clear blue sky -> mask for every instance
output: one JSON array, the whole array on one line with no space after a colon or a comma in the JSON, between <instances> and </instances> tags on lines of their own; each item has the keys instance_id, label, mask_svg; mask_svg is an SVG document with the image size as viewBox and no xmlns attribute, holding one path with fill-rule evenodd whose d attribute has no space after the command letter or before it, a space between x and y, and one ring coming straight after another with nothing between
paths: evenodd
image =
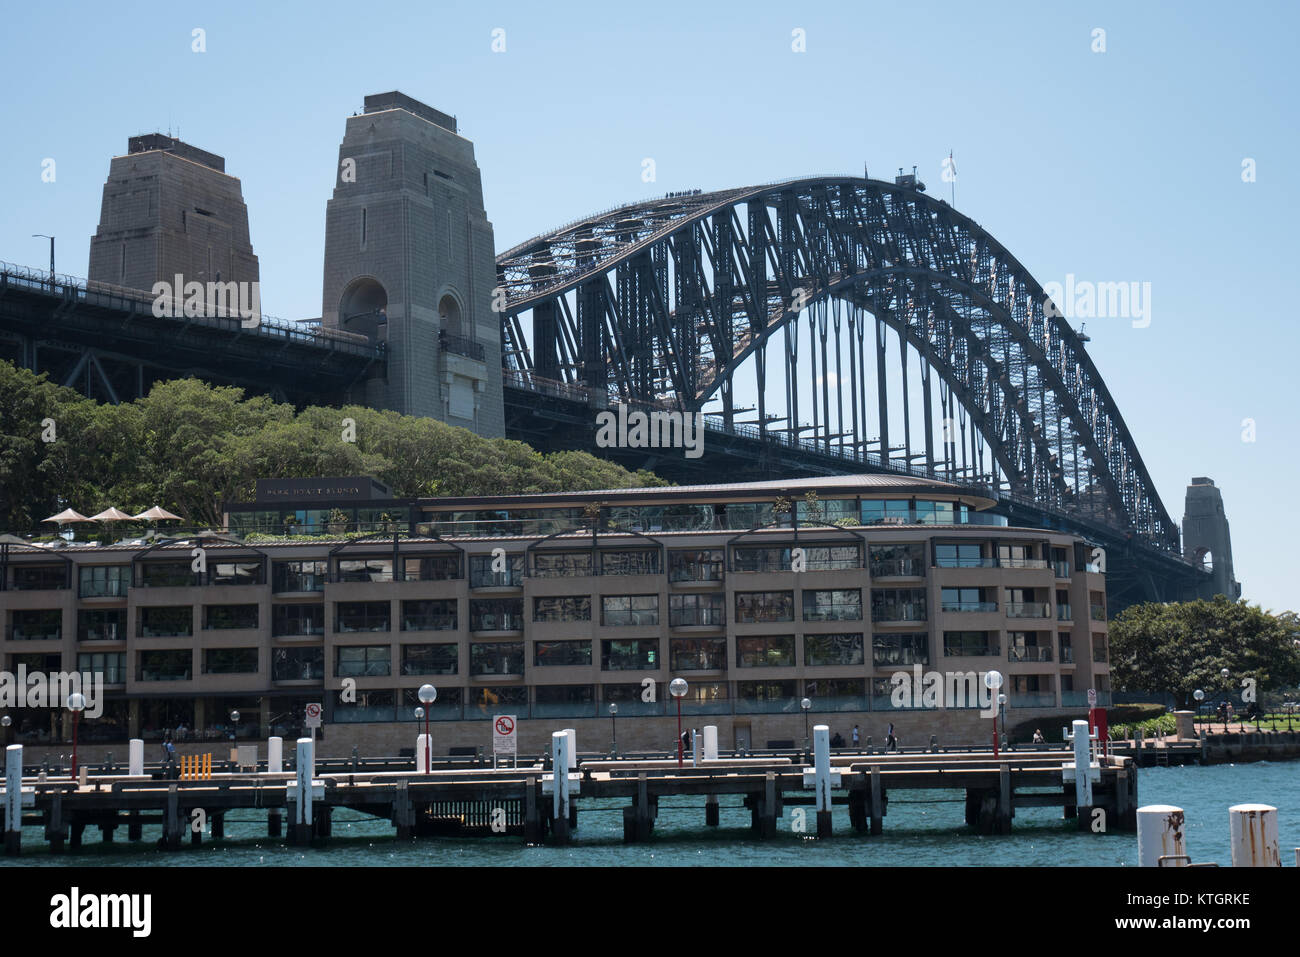
<instances>
[{"instance_id":1,"label":"clear blue sky","mask_svg":"<svg viewBox=\"0 0 1300 957\"><path fill-rule=\"evenodd\" d=\"M888 174L915 163L935 194L948 196L939 165L952 148L958 172L956 205L984 225L1041 280L1150 281L1152 321L1146 329L1121 319L1090 321L1091 350L1176 521L1188 479L1208 474L1223 489L1244 596L1276 610L1298 607L1289 545L1298 527L1289 503L1300 470L1294 402L1300 334L1290 312L1297 258L1297 6L1289 3L950 3L516 4L376 3L229 4L117 3L23 4L7 8L0 40L1 260L43 267L48 249L32 232L58 236L58 270L84 277L108 164L135 133L164 130L226 157L228 171L241 179L261 271L263 311L289 319L319 316L324 214L345 119L368 93L399 89L456 116L475 147L499 250L591 211L677 189L714 189L817 173ZM644 157L656 159L657 182L641 182ZM1241 181L1244 158L1257 161L1257 182ZM57 161L55 183L40 181L45 157ZM195 27L206 30L206 53L190 50ZM505 29L506 52L492 53L492 30ZM806 53L791 51L794 29L806 31ZM1094 28L1105 29L1106 52L1092 52ZM1255 420L1256 442L1241 440L1246 418Z\"/></svg>"}]
</instances>

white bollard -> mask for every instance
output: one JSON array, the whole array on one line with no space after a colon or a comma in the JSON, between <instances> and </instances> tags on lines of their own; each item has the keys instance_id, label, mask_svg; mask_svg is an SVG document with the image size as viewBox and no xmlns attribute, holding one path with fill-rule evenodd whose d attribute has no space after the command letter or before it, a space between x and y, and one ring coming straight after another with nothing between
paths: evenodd
<instances>
[{"instance_id":1,"label":"white bollard","mask_svg":"<svg viewBox=\"0 0 1300 957\"><path fill-rule=\"evenodd\" d=\"M283 739L278 736L273 736L268 738L268 767L267 769L269 773L282 773L283 767Z\"/></svg>"},{"instance_id":2,"label":"white bollard","mask_svg":"<svg viewBox=\"0 0 1300 957\"><path fill-rule=\"evenodd\" d=\"M691 729L692 751L692 760L693 766L699 767L701 759L702 741L697 729Z\"/></svg>"},{"instance_id":3,"label":"white bollard","mask_svg":"<svg viewBox=\"0 0 1300 957\"><path fill-rule=\"evenodd\" d=\"M22 775L23 745L14 744L6 747L6 765L4 814L6 835L5 840L6 850L12 853L11 846L16 846L17 837L21 830L22 796Z\"/></svg>"},{"instance_id":4,"label":"white bollard","mask_svg":"<svg viewBox=\"0 0 1300 957\"><path fill-rule=\"evenodd\" d=\"M128 774L131 776L142 776L144 773L143 769L144 755L144 743L142 739L134 738L129 740L128 751Z\"/></svg>"},{"instance_id":5,"label":"white bollard","mask_svg":"<svg viewBox=\"0 0 1300 957\"><path fill-rule=\"evenodd\" d=\"M312 822L312 783L314 767L314 742L312 738L299 738L297 741L296 764L297 806L295 823L309 826Z\"/></svg>"},{"instance_id":6,"label":"white bollard","mask_svg":"<svg viewBox=\"0 0 1300 957\"><path fill-rule=\"evenodd\" d=\"M564 733L567 737L567 748L568 762L567 766L569 770L576 770L577 766L576 759L577 752L576 741L576 731L571 728L564 729Z\"/></svg>"},{"instance_id":7,"label":"white bollard","mask_svg":"<svg viewBox=\"0 0 1300 957\"><path fill-rule=\"evenodd\" d=\"M1229 808L1230 825L1231 865L1235 867L1266 867L1281 866L1279 842L1277 807L1264 804L1239 804Z\"/></svg>"},{"instance_id":8,"label":"white bollard","mask_svg":"<svg viewBox=\"0 0 1300 957\"><path fill-rule=\"evenodd\" d=\"M1159 858L1165 856L1187 854L1185 843L1185 818L1183 809L1169 805L1149 805L1137 809L1138 866L1143 867L1160 867ZM1187 866L1187 861L1170 862L1167 866Z\"/></svg>"},{"instance_id":9,"label":"white bollard","mask_svg":"<svg viewBox=\"0 0 1300 957\"><path fill-rule=\"evenodd\" d=\"M553 819L568 819L568 782L567 778L569 735L567 731L552 732L553 801Z\"/></svg>"},{"instance_id":10,"label":"white bollard","mask_svg":"<svg viewBox=\"0 0 1300 957\"><path fill-rule=\"evenodd\" d=\"M1075 763L1076 807L1091 808L1093 804L1092 781L1089 771L1091 760L1091 753L1088 723L1084 720L1074 720L1072 724L1074 757Z\"/></svg>"},{"instance_id":11,"label":"white bollard","mask_svg":"<svg viewBox=\"0 0 1300 957\"><path fill-rule=\"evenodd\" d=\"M419 773L425 773L431 763L431 751L432 745L430 737L422 733L417 736L416 753L416 771Z\"/></svg>"},{"instance_id":12,"label":"white bollard","mask_svg":"<svg viewBox=\"0 0 1300 957\"><path fill-rule=\"evenodd\" d=\"M825 725L818 725L813 728L814 759L816 778L816 810L820 812L828 812L832 811L830 768L829 728Z\"/></svg>"},{"instance_id":13,"label":"white bollard","mask_svg":"<svg viewBox=\"0 0 1300 957\"><path fill-rule=\"evenodd\" d=\"M718 760L718 737L717 726L704 726L703 733L703 759L706 761L714 761Z\"/></svg>"}]
</instances>

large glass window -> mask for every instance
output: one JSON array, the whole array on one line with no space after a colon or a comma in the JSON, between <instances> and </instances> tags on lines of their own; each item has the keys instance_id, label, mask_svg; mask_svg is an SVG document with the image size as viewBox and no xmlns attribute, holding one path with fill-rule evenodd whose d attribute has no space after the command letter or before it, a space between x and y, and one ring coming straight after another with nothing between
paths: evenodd
<instances>
[{"instance_id":1,"label":"large glass window","mask_svg":"<svg viewBox=\"0 0 1300 957\"><path fill-rule=\"evenodd\" d=\"M593 571L593 559L590 551L571 552L553 551L535 551L532 558L533 566L532 576L538 578L559 578L592 576Z\"/></svg>"},{"instance_id":2,"label":"large glass window","mask_svg":"<svg viewBox=\"0 0 1300 957\"><path fill-rule=\"evenodd\" d=\"M458 580L462 578L461 563L461 555L458 553L419 557L404 557L399 560L398 579L408 581L439 581Z\"/></svg>"},{"instance_id":3,"label":"large glass window","mask_svg":"<svg viewBox=\"0 0 1300 957\"><path fill-rule=\"evenodd\" d=\"M426 707L418 698L418 687L402 688L397 720L423 721L415 717L415 708L425 708L427 718L432 721L460 720L463 715L463 689L456 687L438 687L436 699L432 705Z\"/></svg>"},{"instance_id":4,"label":"large glass window","mask_svg":"<svg viewBox=\"0 0 1300 957\"><path fill-rule=\"evenodd\" d=\"M78 611L78 641L92 641L101 640L110 641L127 640L127 609L82 609Z\"/></svg>"},{"instance_id":5,"label":"large glass window","mask_svg":"<svg viewBox=\"0 0 1300 957\"><path fill-rule=\"evenodd\" d=\"M818 523L842 525L859 524L860 520L857 502L853 499L834 499L809 501L801 498L794 502L799 523Z\"/></svg>"},{"instance_id":6,"label":"large glass window","mask_svg":"<svg viewBox=\"0 0 1300 957\"><path fill-rule=\"evenodd\" d=\"M272 606L272 636L322 635L324 631L324 604L277 604Z\"/></svg>"},{"instance_id":7,"label":"large glass window","mask_svg":"<svg viewBox=\"0 0 1300 957\"><path fill-rule=\"evenodd\" d=\"M106 653L78 653L77 671L83 673L99 673L103 675L103 683L108 684L123 684L127 681L126 668L126 652L110 652Z\"/></svg>"},{"instance_id":8,"label":"large glass window","mask_svg":"<svg viewBox=\"0 0 1300 957\"><path fill-rule=\"evenodd\" d=\"M601 669L605 671L628 670L656 670L659 666L658 654L659 646L659 639L642 639L638 640L601 640Z\"/></svg>"},{"instance_id":9,"label":"large glass window","mask_svg":"<svg viewBox=\"0 0 1300 957\"><path fill-rule=\"evenodd\" d=\"M944 631L944 656L998 656L1000 652L997 634L983 631Z\"/></svg>"},{"instance_id":10,"label":"large glass window","mask_svg":"<svg viewBox=\"0 0 1300 957\"><path fill-rule=\"evenodd\" d=\"M926 589L872 589L872 621L925 621L927 617Z\"/></svg>"},{"instance_id":11,"label":"large glass window","mask_svg":"<svg viewBox=\"0 0 1300 957\"><path fill-rule=\"evenodd\" d=\"M319 647L272 648L272 681L323 680L325 676L324 649Z\"/></svg>"},{"instance_id":12,"label":"large glass window","mask_svg":"<svg viewBox=\"0 0 1300 957\"><path fill-rule=\"evenodd\" d=\"M946 612L993 612L997 610L997 601L987 600L987 589L976 587L943 587L941 591L941 611Z\"/></svg>"},{"instance_id":13,"label":"large glass window","mask_svg":"<svg viewBox=\"0 0 1300 957\"><path fill-rule=\"evenodd\" d=\"M670 659L672 671L727 671L727 640L723 638L675 638L670 640Z\"/></svg>"},{"instance_id":14,"label":"large glass window","mask_svg":"<svg viewBox=\"0 0 1300 957\"><path fill-rule=\"evenodd\" d=\"M379 723L395 721L395 693L391 690L365 690L357 689L355 701L335 701L333 708L333 722L338 723Z\"/></svg>"},{"instance_id":15,"label":"large glass window","mask_svg":"<svg viewBox=\"0 0 1300 957\"><path fill-rule=\"evenodd\" d=\"M79 597L125 597L130 586L131 574L129 565L97 565L79 567Z\"/></svg>"},{"instance_id":16,"label":"large glass window","mask_svg":"<svg viewBox=\"0 0 1300 957\"><path fill-rule=\"evenodd\" d=\"M983 557L981 544L975 543L939 543L935 546L935 562L938 567L951 568L974 567L995 567L997 563L996 559Z\"/></svg>"},{"instance_id":17,"label":"large glass window","mask_svg":"<svg viewBox=\"0 0 1300 957\"><path fill-rule=\"evenodd\" d=\"M499 714L513 714L519 717L528 717L528 689L524 687L497 686L499 687L476 687L468 690L468 704L466 710L466 718L489 718Z\"/></svg>"},{"instance_id":18,"label":"large glass window","mask_svg":"<svg viewBox=\"0 0 1300 957\"><path fill-rule=\"evenodd\" d=\"M1038 550L1037 546L1017 544L998 543L998 563L1001 567L1024 568L1046 568L1048 563L1044 560L1035 557Z\"/></svg>"},{"instance_id":19,"label":"large glass window","mask_svg":"<svg viewBox=\"0 0 1300 957\"><path fill-rule=\"evenodd\" d=\"M909 666L915 664L930 664L928 635L924 633L880 633L873 635L873 662L875 666Z\"/></svg>"},{"instance_id":20,"label":"large glass window","mask_svg":"<svg viewBox=\"0 0 1300 957\"><path fill-rule=\"evenodd\" d=\"M862 597L860 588L848 590L806 590L802 591L803 617L804 621L842 621L862 619Z\"/></svg>"},{"instance_id":21,"label":"large glass window","mask_svg":"<svg viewBox=\"0 0 1300 957\"><path fill-rule=\"evenodd\" d=\"M908 524L911 520L910 500L892 500L864 499L861 503L861 520L863 525L894 524Z\"/></svg>"},{"instance_id":22,"label":"large glass window","mask_svg":"<svg viewBox=\"0 0 1300 957\"><path fill-rule=\"evenodd\" d=\"M203 650L203 673L208 674L252 674L258 672L258 647L249 648L209 648Z\"/></svg>"},{"instance_id":23,"label":"large glass window","mask_svg":"<svg viewBox=\"0 0 1300 957\"><path fill-rule=\"evenodd\" d=\"M652 549L640 549L638 550L614 550L600 552L601 574L609 576L644 575L661 575L660 551Z\"/></svg>"},{"instance_id":24,"label":"large glass window","mask_svg":"<svg viewBox=\"0 0 1300 957\"><path fill-rule=\"evenodd\" d=\"M790 622L794 620L794 600L793 591L780 591L776 592L736 592L736 623Z\"/></svg>"},{"instance_id":25,"label":"large glass window","mask_svg":"<svg viewBox=\"0 0 1300 957\"><path fill-rule=\"evenodd\" d=\"M209 583L213 585L264 585L264 563L260 560L247 560L245 561L225 561L213 562L208 565L208 573Z\"/></svg>"},{"instance_id":26,"label":"large glass window","mask_svg":"<svg viewBox=\"0 0 1300 957\"><path fill-rule=\"evenodd\" d=\"M524 570L524 555L520 553L503 555L500 564L491 554L469 556L470 588L507 587L519 587L523 584ZM493 566L498 566L502 569L496 572Z\"/></svg>"},{"instance_id":27,"label":"large glass window","mask_svg":"<svg viewBox=\"0 0 1300 957\"><path fill-rule=\"evenodd\" d=\"M356 557L345 559L339 558L337 566L337 581L342 582L389 582L393 580L393 562L391 557Z\"/></svg>"},{"instance_id":28,"label":"large glass window","mask_svg":"<svg viewBox=\"0 0 1300 957\"><path fill-rule=\"evenodd\" d=\"M925 576L925 547L922 542L878 545L872 545L870 549L870 574L874 577L907 576Z\"/></svg>"},{"instance_id":29,"label":"large glass window","mask_svg":"<svg viewBox=\"0 0 1300 957\"><path fill-rule=\"evenodd\" d=\"M187 637L193 634L193 610L191 606L185 606L168 606L140 607L137 612L137 637Z\"/></svg>"},{"instance_id":30,"label":"large glass window","mask_svg":"<svg viewBox=\"0 0 1300 957\"><path fill-rule=\"evenodd\" d=\"M1010 631L1008 635L1008 660L1015 662L1050 662L1052 658L1052 649L1050 633L1042 632Z\"/></svg>"},{"instance_id":31,"label":"large glass window","mask_svg":"<svg viewBox=\"0 0 1300 957\"><path fill-rule=\"evenodd\" d=\"M689 550L673 550L668 553L669 571L669 579L673 582L719 582L724 579L725 571L724 555L722 549L691 549Z\"/></svg>"},{"instance_id":32,"label":"large glass window","mask_svg":"<svg viewBox=\"0 0 1300 957\"><path fill-rule=\"evenodd\" d=\"M336 631L341 633L346 632L385 632L390 630L390 603L386 601L376 602L336 602Z\"/></svg>"},{"instance_id":33,"label":"large glass window","mask_svg":"<svg viewBox=\"0 0 1300 957\"><path fill-rule=\"evenodd\" d=\"M915 504L916 524L954 524L956 511L953 501L927 501L918 499Z\"/></svg>"},{"instance_id":34,"label":"large glass window","mask_svg":"<svg viewBox=\"0 0 1300 957\"><path fill-rule=\"evenodd\" d=\"M737 663L740 668L763 667L790 667L795 665L795 635L778 635L776 636L749 636L736 638Z\"/></svg>"},{"instance_id":35,"label":"large glass window","mask_svg":"<svg viewBox=\"0 0 1300 957\"><path fill-rule=\"evenodd\" d=\"M272 563L272 587L274 592L281 593L306 592L322 592L328 579L328 561L301 561L277 561Z\"/></svg>"},{"instance_id":36,"label":"large glass window","mask_svg":"<svg viewBox=\"0 0 1300 957\"><path fill-rule=\"evenodd\" d=\"M610 702L618 705L617 717L663 714L665 706L663 698L658 695L651 701L644 700L646 690L640 683L628 683L624 684L602 684L600 696L603 706L601 710L607 713Z\"/></svg>"},{"instance_id":37,"label":"large glass window","mask_svg":"<svg viewBox=\"0 0 1300 957\"><path fill-rule=\"evenodd\" d=\"M143 682L160 681L191 680L192 674L193 654L189 649L175 651L139 651L139 680Z\"/></svg>"},{"instance_id":38,"label":"large glass window","mask_svg":"<svg viewBox=\"0 0 1300 957\"><path fill-rule=\"evenodd\" d=\"M862 665L864 661L864 636L860 633L838 633L834 634L804 634L804 660L806 666L841 666Z\"/></svg>"},{"instance_id":39,"label":"large glass window","mask_svg":"<svg viewBox=\"0 0 1300 957\"><path fill-rule=\"evenodd\" d=\"M591 620L591 596L562 596L560 597L538 597L534 599L534 622L574 622Z\"/></svg>"},{"instance_id":40,"label":"large glass window","mask_svg":"<svg viewBox=\"0 0 1300 957\"><path fill-rule=\"evenodd\" d=\"M336 646L336 677L364 677L387 676L391 674L391 648L387 644L373 646Z\"/></svg>"},{"instance_id":41,"label":"large glass window","mask_svg":"<svg viewBox=\"0 0 1300 957\"><path fill-rule=\"evenodd\" d=\"M653 626L659 623L659 595L634 595L632 596L602 596L602 624L608 626Z\"/></svg>"},{"instance_id":42,"label":"large glass window","mask_svg":"<svg viewBox=\"0 0 1300 957\"><path fill-rule=\"evenodd\" d=\"M558 640L556 641L538 641L534 643L534 664L538 666L590 666L592 662L592 642L588 640Z\"/></svg>"},{"instance_id":43,"label":"large glass window","mask_svg":"<svg viewBox=\"0 0 1300 957\"><path fill-rule=\"evenodd\" d=\"M453 675L458 673L459 647L457 643L441 643L437 644L402 645L402 675Z\"/></svg>"},{"instance_id":44,"label":"large glass window","mask_svg":"<svg viewBox=\"0 0 1300 957\"><path fill-rule=\"evenodd\" d=\"M726 714L731 710L728 691L728 683L724 681L710 681L694 680L689 683L687 693L681 700L681 713L685 715Z\"/></svg>"},{"instance_id":45,"label":"large glass window","mask_svg":"<svg viewBox=\"0 0 1300 957\"><path fill-rule=\"evenodd\" d=\"M193 571L189 561L144 561L139 564L140 584L144 587L184 587L199 584L197 574Z\"/></svg>"},{"instance_id":46,"label":"large glass window","mask_svg":"<svg viewBox=\"0 0 1300 957\"><path fill-rule=\"evenodd\" d=\"M62 611L57 609L45 610L23 610L17 609L12 612L11 625L7 636L8 640L59 640L62 635Z\"/></svg>"},{"instance_id":47,"label":"large glass window","mask_svg":"<svg viewBox=\"0 0 1300 957\"><path fill-rule=\"evenodd\" d=\"M59 590L67 587L67 566L61 562L57 564L12 565L11 587L15 590Z\"/></svg>"},{"instance_id":48,"label":"large glass window","mask_svg":"<svg viewBox=\"0 0 1300 957\"><path fill-rule=\"evenodd\" d=\"M866 690L866 678L819 678L806 680L803 693L811 700L812 710L816 712L837 711L862 711L867 709Z\"/></svg>"},{"instance_id":49,"label":"large glass window","mask_svg":"<svg viewBox=\"0 0 1300 957\"><path fill-rule=\"evenodd\" d=\"M776 712L799 713L796 689L796 682L792 680L770 681L737 681L737 698L735 708L737 713L771 713Z\"/></svg>"},{"instance_id":50,"label":"large glass window","mask_svg":"<svg viewBox=\"0 0 1300 957\"><path fill-rule=\"evenodd\" d=\"M726 613L725 596L721 594L675 594L669 596L670 604L670 627L720 627L726 625Z\"/></svg>"},{"instance_id":51,"label":"large glass window","mask_svg":"<svg viewBox=\"0 0 1300 957\"><path fill-rule=\"evenodd\" d=\"M240 605L204 605L204 629L210 630L256 629L259 627L259 606L255 604L244 604Z\"/></svg>"},{"instance_id":52,"label":"large glass window","mask_svg":"<svg viewBox=\"0 0 1300 957\"><path fill-rule=\"evenodd\" d=\"M477 676L488 675L522 675L524 671L524 647L522 642L492 642L488 643L470 643L470 661L471 675Z\"/></svg>"},{"instance_id":53,"label":"large glass window","mask_svg":"<svg viewBox=\"0 0 1300 957\"><path fill-rule=\"evenodd\" d=\"M579 717L592 717L596 714L594 685L540 685L535 688L535 698L533 714L534 718L570 716Z\"/></svg>"},{"instance_id":54,"label":"large glass window","mask_svg":"<svg viewBox=\"0 0 1300 957\"><path fill-rule=\"evenodd\" d=\"M455 630L459 628L456 599L437 599L433 600L406 600L402 602L402 619L401 628L405 631L434 630Z\"/></svg>"},{"instance_id":55,"label":"large glass window","mask_svg":"<svg viewBox=\"0 0 1300 957\"><path fill-rule=\"evenodd\" d=\"M523 598L506 598L504 599L479 599L470 601L470 631L519 631L523 629Z\"/></svg>"}]
</instances>

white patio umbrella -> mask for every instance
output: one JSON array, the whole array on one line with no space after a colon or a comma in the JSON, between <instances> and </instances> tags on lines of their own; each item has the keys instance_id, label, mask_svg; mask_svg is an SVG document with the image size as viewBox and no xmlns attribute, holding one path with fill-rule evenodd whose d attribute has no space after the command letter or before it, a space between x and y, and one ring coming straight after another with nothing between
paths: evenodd
<instances>
[{"instance_id":1,"label":"white patio umbrella","mask_svg":"<svg viewBox=\"0 0 1300 957\"><path fill-rule=\"evenodd\" d=\"M149 521L172 520L181 520L181 517L167 511L159 506L156 505L148 510L132 517L133 519L138 521L145 520Z\"/></svg>"},{"instance_id":2,"label":"white patio umbrella","mask_svg":"<svg viewBox=\"0 0 1300 957\"><path fill-rule=\"evenodd\" d=\"M57 523L61 528L63 524L89 521L92 520L70 508L69 508L55 515L42 520L42 523L49 522Z\"/></svg>"},{"instance_id":3,"label":"white patio umbrella","mask_svg":"<svg viewBox=\"0 0 1300 957\"><path fill-rule=\"evenodd\" d=\"M111 507L89 518L93 521L110 522L115 521L132 521L133 517L115 507Z\"/></svg>"}]
</instances>

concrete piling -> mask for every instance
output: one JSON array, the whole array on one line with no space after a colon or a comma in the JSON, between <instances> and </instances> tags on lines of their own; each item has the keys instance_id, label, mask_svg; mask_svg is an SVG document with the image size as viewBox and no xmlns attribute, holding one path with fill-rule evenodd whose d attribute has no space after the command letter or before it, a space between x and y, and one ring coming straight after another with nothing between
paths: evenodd
<instances>
[{"instance_id":1,"label":"concrete piling","mask_svg":"<svg viewBox=\"0 0 1300 957\"><path fill-rule=\"evenodd\" d=\"M6 763L4 815L5 821L4 854L14 856L21 854L22 775L22 764L23 746L15 744L6 747Z\"/></svg>"},{"instance_id":2,"label":"concrete piling","mask_svg":"<svg viewBox=\"0 0 1300 957\"><path fill-rule=\"evenodd\" d=\"M1138 867L1160 867L1159 858L1177 855L1187 856L1185 840L1185 821L1183 809L1170 805L1151 805L1137 809ZM1188 861L1174 861L1162 866L1185 866Z\"/></svg>"},{"instance_id":3,"label":"concrete piling","mask_svg":"<svg viewBox=\"0 0 1300 957\"><path fill-rule=\"evenodd\" d=\"M1231 862L1233 867L1281 867L1277 807L1265 804L1239 804L1229 808Z\"/></svg>"}]
</instances>

